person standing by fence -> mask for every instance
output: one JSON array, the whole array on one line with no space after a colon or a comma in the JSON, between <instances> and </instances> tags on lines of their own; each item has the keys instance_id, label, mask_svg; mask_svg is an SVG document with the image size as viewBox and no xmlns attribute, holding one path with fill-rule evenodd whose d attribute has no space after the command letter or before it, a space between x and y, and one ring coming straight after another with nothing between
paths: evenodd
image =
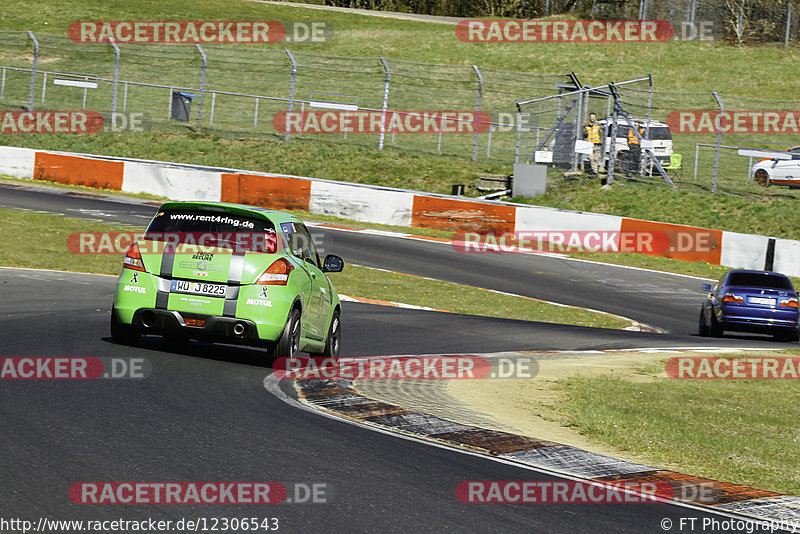
<instances>
[{"instance_id":1,"label":"person standing by fence","mask_svg":"<svg viewBox=\"0 0 800 534\"><path fill-rule=\"evenodd\" d=\"M596 177L599 175L599 169L602 153L601 130L601 126L597 120L597 117L595 113L589 113L589 121L584 126L584 139L585 139L593 144L593 149L589 159L592 175Z\"/></svg>"},{"instance_id":2,"label":"person standing by fence","mask_svg":"<svg viewBox=\"0 0 800 534\"><path fill-rule=\"evenodd\" d=\"M644 130L638 121L634 123L635 131L632 127L628 131L627 139L628 151L628 165L627 174L630 175L639 174L641 163L641 143L640 138L644 135ZM635 135L638 131L639 136Z\"/></svg>"}]
</instances>

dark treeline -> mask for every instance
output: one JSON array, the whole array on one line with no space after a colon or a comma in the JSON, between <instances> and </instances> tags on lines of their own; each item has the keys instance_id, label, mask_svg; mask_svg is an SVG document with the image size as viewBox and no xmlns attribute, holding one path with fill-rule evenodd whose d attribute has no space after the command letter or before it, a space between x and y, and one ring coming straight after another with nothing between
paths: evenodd
<instances>
[{"instance_id":1,"label":"dark treeline","mask_svg":"<svg viewBox=\"0 0 800 534\"><path fill-rule=\"evenodd\" d=\"M608 19L638 19L643 5L643 0L324 0L325 5L341 7L391 11L466 18L488 16L516 18L540 18L548 14L552 16L565 15L570 17ZM715 35L728 42L736 44L783 41L786 29L788 0L745 0L742 11L742 0L647 0L647 19L667 19L676 24L690 19L693 11L695 21L712 21L715 27ZM792 39L800 39L800 2L796 1L792 15L791 34Z\"/></svg>"}]
</instances>

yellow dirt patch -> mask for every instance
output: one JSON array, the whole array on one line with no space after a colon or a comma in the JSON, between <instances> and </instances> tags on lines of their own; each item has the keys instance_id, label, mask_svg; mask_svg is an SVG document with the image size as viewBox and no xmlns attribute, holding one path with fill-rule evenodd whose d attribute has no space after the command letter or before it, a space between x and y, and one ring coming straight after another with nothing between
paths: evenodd
<instances>
[{"instance_id":1,"label":"yellow dirt patch","mask_svg":"<svg viewBox=\"0 0 800 534\"><path fill-rule=\"evenodd\" d=\"M556 359L539 359L539 372L535 378L524 380L497 379L449 381L447 390L450 395L472 408L488 414L502 426L513 429L516 433L577 447L585 450L616 457L624 457L636 461L628 452L624 454L606 445L591 441L573 428L562 426L559 415L554 408L563 398L564 393L556 386L557 381L575 376L588 376L607 375L626 379L647 381L653 378L638 371L644 366L661 362L677 354L655 353L651 354L631 353L591 355L580 354L572 355L559 354Z\"/></svg>"}]
</instances>

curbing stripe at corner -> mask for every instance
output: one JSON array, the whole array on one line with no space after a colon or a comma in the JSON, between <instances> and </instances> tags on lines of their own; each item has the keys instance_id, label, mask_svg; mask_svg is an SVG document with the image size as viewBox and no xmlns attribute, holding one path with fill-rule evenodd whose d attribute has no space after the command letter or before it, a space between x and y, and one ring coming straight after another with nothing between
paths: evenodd
<instances>
[{"instance_id":1,"label":"curbing stripe at corner","mask_svg":"<svg viewBox=\"0 0 800 534\"><path fill-rule=\"evenodd\" d=\"M737 514L751 520L774 521L800 521L800 498L671 471L606 456L574 447L532 437L467 425L425 413L412 411L359 394L350 380L321 380L300 380L293 382L300 402L307 406L351 420L372 425L382 429L470 450L591 482L667 482L677 489L683 484L697 485L713 484L714 490L701 503L692 498L673 497L675 502ZM679 349L683 352L713 352L720 349ZM663 348L601 352L651 352ZM526 354L554 351L526 351L503 355Z\"/></svg>"}]
</instances>

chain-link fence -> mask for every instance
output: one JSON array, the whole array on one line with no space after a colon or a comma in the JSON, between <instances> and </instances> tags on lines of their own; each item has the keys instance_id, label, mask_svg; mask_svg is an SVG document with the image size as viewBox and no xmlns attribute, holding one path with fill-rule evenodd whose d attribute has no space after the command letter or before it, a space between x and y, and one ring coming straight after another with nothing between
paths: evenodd
<instances>
[{"instance_id":1,"label":"chain-link fence","mask_svg":"<svg viewBox=\"0 0 800 534\"><path fill-rule=\"evenodd\" d=\"M129 44L77 44L64 37L18 32L0 32L0 110L81 110L143 112L153 121L168 121L172 116L173 92L180 92L192 103L189 124L207 133L253 137L305 138L438 153L496 162L511 162L516 156L516 134L514 128L498 121L515 114L515 100L522 94L552 94L559 83L570 81L569 75L523 73L472 66L441 65L371 57L343 57L242 46ZM344 105L357 109L385 113L393 110L403 112L463 111L482 112L493 128L482 127L478 133L410 133L387 129L380 133L286 133L273 125L273 118L285 111L305 112L312 108L340 109Z\"/></svg>"},{"instance_id":2,"label":"chain-link fence","mask_svg":"<svg viewBox=\"0 0 800 534\"><path fill-rule=\"evenodd\" d=\"M586 127L589 114L595 112L599 126L601 176L610 181L680 187L757 198L772 196L800 197L800 133L800 101L757 99L710 92L661 92L653 90L651 77L647 77L599 87L583 87L577 90L564 90L559 94L518 102L519 114L518 144L522 161L549 165L549 185L557 187L589 172L588 164L591 147L582 150L581 144L591 145Z\"/></svg>"},{"instance_id":3,"label":"chain-link fence","mask_svg":"<svg viewBox=\"0 0 800 534\"><path fill-rule=\"evenodd\" d=\"M372 57L354 58L238 46L76 44L64 37L18 32L0 32L0 110L85 110L146 113L154 122L171 122L174 91L184 92L192 101L188 125L214 135L286 140L297 138L353 143L380 149L387 147L503 163L527 161L548 163L551 186L585 169L587 155L576 150L575 141L583 141L588 113L595 112L602 126L603 148L602 167L614 163L614 178L746 195L796 195L794 180L800 178L794 155L778 153L797 144L800 134L799 102L745 98L724 94L655 91L651 75L604 86L586 87L572 74L537 74L505 71L476 66L439 65ZM272 117L290 111L308 112L314 106L366 110L381 114L397 112L473 111L492 126L471 134L407 133L388 128L370 134L341 132L328 134L286 133L275 128ZM629 150L630 118L641 123L643 143L635 150Z\"/></svg>"}]
</instances>

